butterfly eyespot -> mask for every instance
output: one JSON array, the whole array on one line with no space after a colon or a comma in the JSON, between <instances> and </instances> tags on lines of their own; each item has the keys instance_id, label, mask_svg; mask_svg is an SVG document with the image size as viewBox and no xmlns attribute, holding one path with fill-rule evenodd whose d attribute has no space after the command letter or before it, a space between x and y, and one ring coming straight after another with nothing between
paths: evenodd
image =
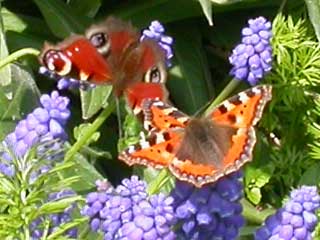
<instances>
[{"instance_id":1,"label":"butterfly eyespot","mask_svg":"<svg viewBox=\"0 0 320 240\"><path fill-rule=\"evenodd\" d=\"M101 29L97 29L91 28L93 29L89 29L85 34L87 38L91 43L98 51L100 54L105 55L109 54L110 48L110 40L108 34Z\"/></svg>"},{"instance_id":2,"label":"butterfly eyespot","mask_svg":"<svg viewBox=\"0 0 320 240\"><path fill-rule=\"evenodd\" d=\"M54 49L49 49L44 55L42 59L43 64L51 71L53 71L62 76L66 75L70 73L72 68L72 63L71 61L62 51Z\"/></svg>"},{"instance_id":3,"label":"butterfly eyespot","mask_svg":"<svg viewBox=\"0 0 320 240\"><path fill-rule=\"evenodd\" d=\"M161 62L154 66L147 71L144 78L144 81L148 83L163 83L166 81L167 73L166 73L164 64Z\"/></svg>"},{"instance_id":4,"label":"butterfly eyespot","mask_svg":"<svg viewBox=\"0 0 320 240\"><path fill-rule=\"evenodd\" d=\"M241 114L245 113L241 110L240 113Z\"/></svg>"}]
</instances>

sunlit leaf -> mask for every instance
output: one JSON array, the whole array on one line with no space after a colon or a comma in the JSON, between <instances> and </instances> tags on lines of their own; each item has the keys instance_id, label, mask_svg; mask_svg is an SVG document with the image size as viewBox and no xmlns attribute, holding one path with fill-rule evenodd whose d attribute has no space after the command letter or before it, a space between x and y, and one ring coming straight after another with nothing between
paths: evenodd
<instances>
[{"instance_id":1,"label":"sunlit leaf","mask_svg":"<svg viewBox=\"0 0 320 240\"><path fill-rule=\"evenodd\" d=\"M212 2L209 0L199 0L199 2L208 21L211 26L213 25L212 14Z\"/></svg>"},{"instance_id":2,"label":"sunlit leaf","mask_svg":"<svg viewBox=\"0 0 320 240\"><path fill-rule=\"evenodd\" d=\"M82 90L80 91L81 97L81 102L82 116L84 119L88 119L98 112L100 109L106 107L108 104L108 100L111 95L112 91L112 87L110 86L96 86L95 88L87 90Z\"/></svg>"},{"instance_id":3,"label":"sunlit leaf","mask_svg":"<svg viewBox=\"0 0 320 240\"><path fill-rule=\"evenodd\" d=\"M0 139L5 135L12 130L17 121L24 117L27 113L31 112L34 107L38 105L39 93L38 89L31 74L24 69L14 64L11 64L12 76L12 80L11 84L5 87L1 87L0 90Z\"/></svg>"},{"instance_id":4,"label":"sunlit leaf","mask_svg":"<svg viewBox=\"0 0 320 240\"><path fill-rule=\"evenodd\" d=\"M8 56L8 50L4 33L4 30L2 16L0 13L0 60L1 60ZM11 70L9 65L7 65L0 69L0 86L5 86L11 83ZM1 2L0 4L0 10L1 8Z\"/></svg>"},{"instance_id":5,"label":"sunlit leaf","mask_svg":"<svg viewBox=\"0 0 320 240\"><path fill-rule=\"evenodd\" d=\"M305 2L307 6L310 20L313 26L313 27L318 39L319 42L320 40L320 1L318 0L305 0Z\"/></svg>"}]
</instances>

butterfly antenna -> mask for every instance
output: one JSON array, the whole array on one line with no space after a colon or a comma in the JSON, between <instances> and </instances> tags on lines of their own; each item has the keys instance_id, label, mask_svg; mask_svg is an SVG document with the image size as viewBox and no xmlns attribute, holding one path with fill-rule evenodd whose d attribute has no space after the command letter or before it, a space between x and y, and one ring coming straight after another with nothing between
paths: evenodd
<instances>
[{"instance_id":1,"label":"butterfly antenna","mask_svg":"<svg viewBox=\"0 0 320 240\"><path fill-rule=\"evenodd\" d=\"M119 97L116 96L115 98L116 100L115 99L116 109L117 117L118 125L118 129L119 139L123 138L122 137L122 126L121 117L120 104Z\"/></svg>"}]
</instances>

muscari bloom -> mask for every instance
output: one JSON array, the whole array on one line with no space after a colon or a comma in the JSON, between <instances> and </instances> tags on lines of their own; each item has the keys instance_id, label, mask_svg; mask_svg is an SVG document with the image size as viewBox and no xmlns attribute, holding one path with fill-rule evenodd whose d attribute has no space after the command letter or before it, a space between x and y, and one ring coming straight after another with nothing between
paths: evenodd
<instances>
[{"instance_id":1,"label":"muscari bloom","mask_svg":"<svg viewBox=\"0 0 320 240\"><path fill-rule=\"evenodd\" d=\"M174 198L173 208L174 207L177 220L177 234L181 239L198 240L210 240L214 239L225 240L231 240L236 239L239 233L239 229L245 224L244 219L241 214L242 212L242 207L239 201L242 197L242 184L240 181L241 173L236 172L219 180L215 183L203 186L202 188L197 188L185 182L177 181L176 186L170 195Z\"/></svg>"},{"instance_id":2,"label":"muscari bloom","mask_svg":"<svg viewBox=\"0 0 320 240\"><path fill-rule=\"evenodd\" d=\"M173 56L173 51L172 46L173 42L173 38L167 35L165 35L165 29L161 23L159 21L155 20L156 21L152 21L148 29L143 30L141 38L141 41L146 38L148 38L156 40L160 46L165 52L166 54L166 62L168 67L169 67L173 64L171 64L171 60Z\"/></svg>"},{"instance_id":3,"label":"muscari bloom","mask_svg":"<svg viewBox=\"0 0 320 240\"><path fill-rule=\"evenodd\" d=\"M75 204L70 206L63 210L65 211L55 213L50 215L46 217L40 217L31 223L30 228L32 235L33 240L43 239L43 237L48 236L58 230L61 225L68 223L72 221L72 215L71 215L75 208ZM48 198L48 202L53 202L69 197L75 196L76 194L74 191L65 189L59 192L51 193ZM69 229L65 232L64 236L71 238L76 239L78 235L78 228L74 227ZM43 229L47 229L45 233Z\"/></svg>"},{"instance_id":4,"label":"muscari bloom","mask_svg":"<svg viewBox=\"0 0 320 240\"><path fill-rule=\"evenodd\" d=\"M255 236L255 240L312 240L312 233L316 225L317 221L316 211L319 209L320 203L320 197L315 186L302 186L302 187L291 192L289 201L285 205L284 207L280 209L273 215L268 217L265 222L263 226L256 231Z\"/></svg>"},{"instance_id":5,"label":"muscari bloom","mask_svg":"<svg viewBox=\"0 0 320 240\"><path fill-rule=\"evenodd\" d=\"M54 139L66 140L67 135L64 130L64 127L70 115L70 110L68 109L69 99L66 97L59 96L58 91L53 91L51 95L45 94L40 97L41 106L35 109L22 120L18 123L14 131L7 135L2 144L12 149L16 157L22 157L36 144L43 142L51 141ZM0 171L7 176L13 176L15 172L12 162L12 158L7 152L3 152L0 162ZM48 146L52 151L61 149L61 142L56 142ZM37 149L39 154L45 152L44 145L41 146ZM45 167L41 171L45 172L49 169ZM55 156L51 156L49 160L54 160Z\"/></svg>"},{"instance_id":6,"label":"muscari bloom","mask_svg":"<svg viewBox=\"0 0 320 240\"><path fill-rule=\"evenodd\" d=\"M105 191L89 193L87 197L87 204L82 210L82 214L90 217L90 225L92 230L103 232L105 240L112 239L149 240L164 239L169 240L177 239L171 228L175 222L174 211L172 205L173 201L173 197L167 197L163 194L148 196L146 189L146 183L139 180L137 176L133 176L129 179L123 179L122 184L114 188L110 187Z\"/></svg>"},{"instance_id":7,"label":"muscari bloom","mask_svg":"<svg viewBox=\"0 0 320 240\"><path fill-rule=\"evenodd\" d=\"M272 50L270 41L272 36L271 26L271 22L266 20L264 17L259 17L255 19L250 19L248 22L249 26L242 29L242 38L241 43L236 46L233 50L232 54L229 58L229 61L233 66L230 72L233 77L239 80L243 80L247 82L252 85L256 85L260 79L262 79L265 74L271 70L272 66Z\"/></svg>"}]
</instances>

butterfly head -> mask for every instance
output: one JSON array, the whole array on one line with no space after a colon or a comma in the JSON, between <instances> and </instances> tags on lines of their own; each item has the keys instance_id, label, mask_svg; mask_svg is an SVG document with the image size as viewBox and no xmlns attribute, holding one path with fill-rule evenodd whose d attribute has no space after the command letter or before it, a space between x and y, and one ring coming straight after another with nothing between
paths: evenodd
<instances>
[{"instance_id":1,"label":"butterfly head","mask_svg":"<svg viewBox=\"0 0 320 240\"><path fill-rule=\"evenodd\" d=\"M51 71L56 73L61 76L71 75L80 80L85 81L90 81L96 83L100 83L110 81L111 75L110 67L108 64L94 46L86 39L82 37L73 36L54 46L47 43L45 44L40 57L40 62Z\"/></svg>"}]
</instances>

